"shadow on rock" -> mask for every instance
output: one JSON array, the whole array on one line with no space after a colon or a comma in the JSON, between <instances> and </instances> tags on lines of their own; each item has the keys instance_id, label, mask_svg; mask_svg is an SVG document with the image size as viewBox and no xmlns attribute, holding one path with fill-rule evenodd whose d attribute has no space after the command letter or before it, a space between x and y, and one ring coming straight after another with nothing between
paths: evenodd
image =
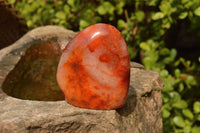
<instances>
[{"instance_id":1,"label":"shadow on rock","mask_svg":"<svg viewBox=\"0 0 200 133\"><path fill-rule=\"evenodd\" d=\"M134 87L130 86L126 102L123 107L116 110L119 114L121 116L127 116L132 113L135 109L137 101L136 95Z\"/></svg>"},{"instance_id":2,"label":"shadow on rock","mask_svg":"<svg viewBox=\"0 0 200 133\"><path fill-rule=\"evenodd\" d=\"M24 56L22 56L20 60L16 65L14 69L9 73L5 80L3 84L3 91L10 96L21 99L35 100L44 101L53 101L64 100L64 97L62 93L57 84L56 78L56 74L58 62L61 54L62 52L60 48L58 43L50 41L45 41L47 42L39 42L34 44L24 52ZM24 50L18 50L19 52Z\"/></svg>"}]
</instances>

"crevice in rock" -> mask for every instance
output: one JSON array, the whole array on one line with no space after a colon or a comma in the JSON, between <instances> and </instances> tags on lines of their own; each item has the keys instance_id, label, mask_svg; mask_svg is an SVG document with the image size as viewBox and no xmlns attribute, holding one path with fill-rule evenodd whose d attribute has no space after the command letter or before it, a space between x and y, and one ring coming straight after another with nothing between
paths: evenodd
<instances>
[{"instance_id":1,"label":"crevice in rock","mask_svg":"<svg viewBox=\"0 0 200 133\"><path fill-rule=\"evenodd\" d=\"M3 91L8 95L16 98L23 99L34 100L47 101L51 101L64 100L64 96L57 85L56 76L57 67L60 56L62 52L60 48L58 43L56 43L45 41L47 42L43 42L37 43L33 45L29 48L26 51L24 55L22 55L20 60L16 65L14 69L9 73L4 82L2 88L3 86Z\"/></svg>"}]
</instances>

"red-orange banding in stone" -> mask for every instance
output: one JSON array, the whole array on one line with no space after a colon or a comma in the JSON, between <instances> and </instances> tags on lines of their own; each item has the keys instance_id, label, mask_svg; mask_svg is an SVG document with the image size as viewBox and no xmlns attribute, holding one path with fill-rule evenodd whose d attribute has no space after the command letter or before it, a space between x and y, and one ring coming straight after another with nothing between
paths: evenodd
<instances>
[{"instance_id":1,"label":"red-orange banding in stone","mask_svg":"<svg viewBox=\"0 0 200 133\"><path fill-rule=\"evenodd\" d=\"M75 36L68 44L64 50L59 63L57 71L57 79L58 83L66 98L67 102L75 106L84 108L93 109L103 110L114 109L122 107L125 103L128 92L130 76L130 68L129 57L127 47L125 42L122 36L118 30L114 27L110 25L104 24L95 24L85 29Z\"/></svg>"}]
</instances>

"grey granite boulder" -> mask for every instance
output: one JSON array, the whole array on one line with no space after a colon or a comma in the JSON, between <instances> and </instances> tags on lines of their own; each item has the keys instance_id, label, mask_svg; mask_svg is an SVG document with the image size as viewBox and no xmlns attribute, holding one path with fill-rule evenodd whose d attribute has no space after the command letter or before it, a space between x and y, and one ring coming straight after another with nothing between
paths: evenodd
<instances>
[{"instance_id":1,"label":"grey granite boulder","mask_svg":"<svg viewBox=\"0 0 200 133\"><path fill-rule=\"evenodd\" d=\"M74 107L66 102L63 95L60 91L56 82L55 75L58 61L62 50L75 34L74 32L55 26L44 26L30 31L15 43L1 50L0 51L0 133L23 133L34 132L51 133L55 132L84 133L100 133L104 132L109 133L162 133L162 127L161 108L162 104L161 91L163 83L159 74L153 71L145 70L142 65L132 62L131 63L131 73L130 86L127 100L125 104L122 108L115 110L93 110Z\"/></svg>"}]
</instances>

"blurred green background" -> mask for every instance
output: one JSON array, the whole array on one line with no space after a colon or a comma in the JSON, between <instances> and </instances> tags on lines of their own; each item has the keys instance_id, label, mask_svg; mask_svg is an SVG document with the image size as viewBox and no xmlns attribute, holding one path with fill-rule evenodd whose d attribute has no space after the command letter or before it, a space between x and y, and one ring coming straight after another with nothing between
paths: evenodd
<instances>
[{"instance_id":1,"label":"blurred green background","mask_svg":"<svg viewBox=\"0 0 200 133\"><path fill-rule=\"evenodd\" d=\"M25 19L30 30L31 29L45 25L58 25L75 31L79 31L90 25L101 22L113 25L118 28L126 40L131 60L141 63L148 69L154 70L160 73L165 84L162 93L163 104L162 109L163 124L165 133L169 133L173 132L178 133L200 133L200 38L200 0L114 0L110 1L102 0L7 0L14 4L18 9Z\"/></svg>"}]
</instances>

